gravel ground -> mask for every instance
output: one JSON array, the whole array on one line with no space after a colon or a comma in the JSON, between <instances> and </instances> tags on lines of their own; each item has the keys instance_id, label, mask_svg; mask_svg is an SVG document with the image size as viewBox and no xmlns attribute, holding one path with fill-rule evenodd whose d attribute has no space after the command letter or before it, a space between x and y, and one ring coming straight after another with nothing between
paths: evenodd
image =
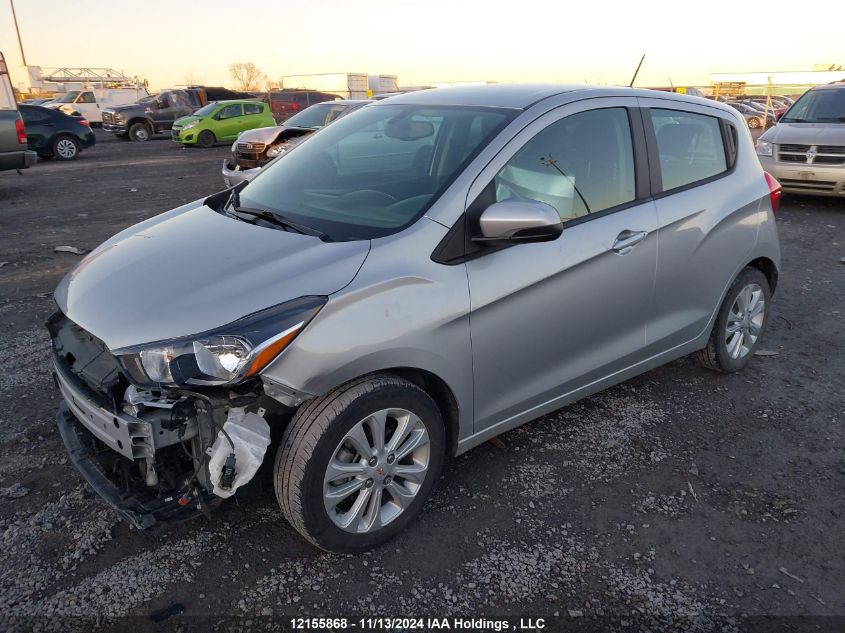
<instances>
[{"instance_id":1,"label":"gravel ground","mask_svg":"<svg viewBox=\"0 0 845 633\"><path fill-rule=\"evenodd\" d=\"M118 630L187 628L200 623L206 631L259 625L283 627L289 616L462 616L525 615L547 618L547 630L577 625L614 630L738 630L760 621L745 616L814 616L823 631L845 625L845 529L842 518L845 495L845 202L786 196L777 217L784 251L784 266L762 354L740 375L716 375L683 359L542 418L450 462L421 519L382 549L359 556L334 556L314 550L281 518L269 479L258 478L211 517L139 533L121 521L88 490L68 460L53 422L58 400L50 375L47 335L41 324L51 311L50 292L79 256L53 252L56 245L90 249L125 226L221 188L220 165L229 147L184 150L164 138L141 144L116 141L98 132L100 144L73 163L42 162L22 175L0 172L0 538L0 629L88 630L97 621ZM185 612L153 627L149 616L170 606ZM803 622L785 617L778 624Z\"/></svg>"}]
</instances>

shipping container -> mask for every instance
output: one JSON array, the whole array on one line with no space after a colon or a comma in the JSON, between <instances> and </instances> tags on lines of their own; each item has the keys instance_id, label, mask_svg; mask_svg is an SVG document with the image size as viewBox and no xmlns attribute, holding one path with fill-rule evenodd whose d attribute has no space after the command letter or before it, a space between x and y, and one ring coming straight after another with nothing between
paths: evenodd
<instances>
[{"instance_id":1,"label":"shipping container","mask_svg":"<svg viewBox=\"0 0 845 633\"><path fill-rule=\"evenodd\" d=\"M393 93L398 91L398 77L395 75L369 75L369 90L371 91L371 95L376 95L388 93Z\"/></svg>"},{"instance_id":2,"label":"shipping container","mask_svg":"<svg viewBox=\"0 0 845 633\"><path fill-rule=\"evenodd\" d=\"M369 84L368 75L364 73L325 73L327 74L293 75L282 77L282 89L306 89L335 94L343 98L356 99L368 99Z\"/></svg>"}]
</instances>

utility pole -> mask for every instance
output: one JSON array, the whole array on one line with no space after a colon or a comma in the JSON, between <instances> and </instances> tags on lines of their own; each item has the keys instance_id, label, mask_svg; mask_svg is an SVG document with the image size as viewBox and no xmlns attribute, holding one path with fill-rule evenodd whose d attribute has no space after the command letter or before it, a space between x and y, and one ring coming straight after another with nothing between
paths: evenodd
<instances>
[{"instance_id":1,"label":"utility pole","mask_svg":"<svg viewBox=\"0 0 845 633\"><path fill-rule=\"evenodd\" d=\"M20 50L23 66L26 67L27 65L19 29L13 0L9 0L10 2L13 20L16 32Z\"/></svg>"}]
</instances>

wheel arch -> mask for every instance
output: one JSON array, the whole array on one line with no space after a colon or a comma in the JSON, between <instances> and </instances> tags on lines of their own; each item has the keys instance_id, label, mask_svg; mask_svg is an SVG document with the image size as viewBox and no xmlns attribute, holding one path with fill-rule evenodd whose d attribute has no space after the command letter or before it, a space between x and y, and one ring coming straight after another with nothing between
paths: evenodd
<instances>
[{"instance_id":1,"label":"wheel arch","mask_svg":"<svg viewBox=\"0 0 845 633\"><path fill-rule=\"evenodd\" d=\"M134 124L141 123L145 125L154 133L154 126L148 118L141 116L135 116L128 121L126 125L127 132Z\"/></svg>"},{"instance_id":2,"label":"wheel arch","mask_svg":"<svg viewBox=\"0 0 845 633\"><path fill-rule=\"evenodd\" d=\"M766 277L770 287L771 294L774 295L776 287L778 283L779 273L776 265L773 260L772 260L767 257L759 257L747 263L747 267L751 267L761 271Z\"/></svg>"},{"instance_id":3,"label":"wheel arch","mask_svg":"<svg viewBox=\"0 0 845 633\"><path fill-rule=\"evenodd\" d=\"M435 402L443 418L447 440L447 451L450 456L456 455L460 425L460 414L458 402L452 390L444 380L432 372L418 368L406 367L395 367L386 369L379 373L390 373L403 378L415 384L426 392Z\"/></svg>"}]
</instances>

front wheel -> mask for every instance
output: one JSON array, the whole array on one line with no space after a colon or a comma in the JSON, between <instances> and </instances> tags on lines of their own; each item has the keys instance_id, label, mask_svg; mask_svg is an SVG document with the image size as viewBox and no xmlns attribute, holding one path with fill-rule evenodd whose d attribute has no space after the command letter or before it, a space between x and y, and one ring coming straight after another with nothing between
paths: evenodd
<instances>
[{"instance_id":1,"label":"front wheel","mask_svg":"<svg viewBox=\"0 0 845 633\"><path fill-rule=\"evenodd\" d=\"M274 475L276 492L283 514L302 535L317 546L332 552L360 552L376 546L395 536L420 512L441 470L445 452L445 431L439 408L427 393L409 381L390 374L375 374L351 382L303 406L286 429L276 456Z\"/></svg>"},{"instance_id":2,"label":"front wheel","mask_svg":"<svg viewBox=\"0 0 845 633\"><path fill-rule=\"evenodd\" d=\"M213 146L216 141L216 138L212 131L205 130L199 133L197 138L196 145L201 148L209 148Z\"/></svg>"},{"instance_id":3,"label":"front wheel","mask_svg":"<svg viewBox=\"0 0 845 633\"><path fill-rule=\"evenodd\" d=\"M730 373L742 370L750 360L768 323L771 299L771 291L767 278L761 271L750 267L744 269L737 277L729 289L719 310L711 335L705 348L697 353L697 359L703 366L718 371Z\"/></svg>"},{"instance_id":4,"label":"front wheel","mask_svg":"<svg viewBox=\"0 0 845 633\"><path fill-rule=\"evenodd\" d=\"M750 128L755 129L759 128L761 124L760 120L755 117L753 117L749 119L748 124Z\"/></svg>"},{"instance_id":5,"label":"front wheel","mask_svg":"<svg viewBox=\"0 0 845 633\"><path fill-rule=\"evenodd\" d=\"M130 128L128 133L130 138L134 141L139 142L145 142L151 139L152 135L152 131L149 125L140 122L132 125Z\"/></svg>"}]
</instances>

